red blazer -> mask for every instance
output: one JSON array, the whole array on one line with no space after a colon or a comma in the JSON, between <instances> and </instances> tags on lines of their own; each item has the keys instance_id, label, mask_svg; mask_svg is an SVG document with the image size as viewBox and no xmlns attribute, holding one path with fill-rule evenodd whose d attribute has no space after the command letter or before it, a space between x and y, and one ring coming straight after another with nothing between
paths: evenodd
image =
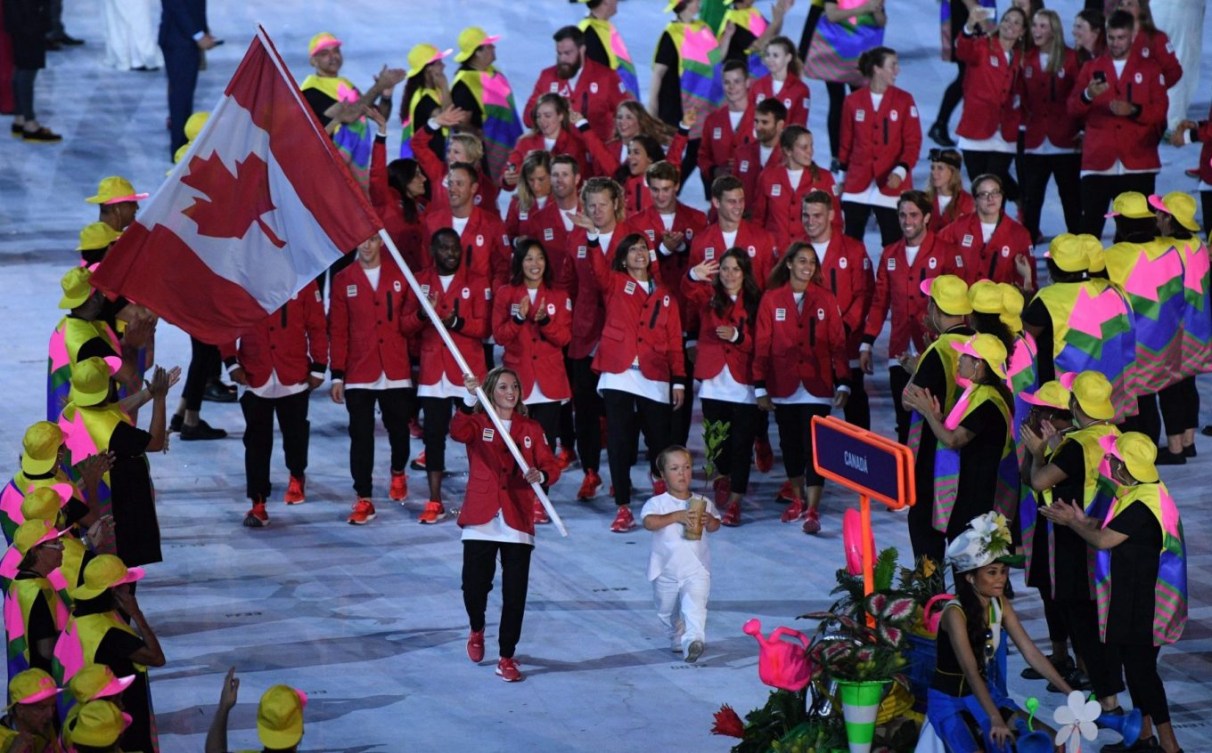
<instances>
[{"instance_id":1,"label":"red blazer","mask_svg":"<svg viewBox=\"0 0 1212 753\"><path fill-rule=\"evenodd\" d=\"M1008 63L996 37L970 36L962 35L956 43L956 60L967 65L963 83L964 105L956 133L966 138L979 140L988 139L999 133L1010 144L1016 143L1021 115L1015 101L1017 82L1022 62L1022 51L1014 50Z\"/></svg>"},{"instance_id":2,"label":"red blazer","mask_svg":"<svg viewBox=\"0 0 1212 753\"><path fill-rule=\"evenodd\" d=\"M975 199L968 191L962 190L958 196L954 197L945 210L940 210L937 195L933 200L933 208L929 225L930 230L935 233L940 232L950 224L960 217L975 211Z\"/></svg>"},{"instance_id":3,"label":"red blazer","mask_svg":"<svg viewBox=\"0 0 1212 753\"><path fill-rule=\"evenodd\" d=\"M766 163L761 163L760 143L756 139L739 144L735 147L732 165L732 173L742 182L746 198L751 210L758 192L759 177L765 168L783 163L782 151L776 143Z\"/></svg>"},{"instance_id":4,"label":"red blazer","mask_svg":"<svg viewBox=\"0 0 1212 753\"><path fill-rule=\"evenodd\" d=\"M418 206L417 220L411 222L404 216L400 194L389 185L386 166L386 148L385 137L376 137L372 152L369 192L371 203L407 264L413 269L421 269L430 257L428 250L428 239L425 235L425 207Z\"/></svg>"},{"instance_id":5,"label":"red blazer","mask_svg":"<svg viewBox=\"0 0 1212 753\"><path fill-rule=\"evenodd\" d=\"M1199 179L1205 183L1212 184L1212 108L1207 119L1198 123L1196 131L1196 140L1202 144L1198 167L1199 171ZM1205 218L1206 225L1212 218Z\"/></svg>"},{"instance_id":6,"label":"red blazer","mask_svg":"<svg viewBox=\"0 0 1212 753\"><path fill-rule=\"evenodd\" d=\"M821 262L819 271L823 285L833 293L841 312L847 340L846 355L847 359L857 359L867 314L874 291L874 281L870 259L863 243L833 230L824 258Z\"/></svg>"},{"instance_id":7,"label":"red blazer","mask_svg":"<svg viewBox=\"0 0 1212 753\"><path fill-rule=\"evenodd\" d=\"M587 174L613 177L626 162L625 153L618 138L604 143L593 131L587 130L581 135L592 160L594 172ZM665 160L676 166L680 166L687 142L687 133L679 129L665 150ZM645 195L645 199L634 196L631 189L625 192L625 199L629 213L636 206L645 206L651 201L647 197L647 189L643 175L628 177L627 185L631 186L634 180L639 182Z\"/></svg>"},{"instance_id":8,"label":"red blazer","mask_svg":"<svg viewBox=\"0 0 1212 753\"><path fill-rule=\"evenodd\" d=\"M221 355L229 367L237 363L244 369L249 386L259 388L268 382L271 373L276 373L279 381L284 385L296 385L305 382L311 371L322 375L326 371L329 347L323 300L315 281L309 283L277 311L258 323L253 331L241 337L237 345L235 340L220 347Z\"/></svg>"},{"instance_id":9,"label":"red blazer","mask_svg":"<svg viewBox=\"0 0 1212 753\"><path fill-rule=\"evenodd\" d=\"M537 380L544 396L558 400L571 399L571 392L564 364L563 349L571 340L572 308L571 300L565 292L545 286L540 287L534 303L524 320L519 322L516 315L516 305L529 296L525 284L517 286L506 285L498 288L494 294L492 318L492 330L495 341L504 348L503 364L516 372L521 383L523 399L529 397ZM541 322L535 319L541 306L548 316Z\"/></svg>"},{"instance_id":10,"label":"red blazer","mask_svg":"<svg viewBox=\"0 0 1212 753\"><path fill-rule=\"evenodd\" d=\"M863 342L873 344L883 327L885 319L891 310L892 327L889 343L889 355L895 357L907 352L911 343L920 354L928 344L922 320L926 312L927 296L920 291L920 282L944 274L955 274L966 279L964 261L959 249L928 231L912 265L907 264L904 239L885 247L876 269L874 294L866 322Z\"/></svg>"},{"instance_id":11,"label":"red blazer","mask_svg":"<svg viewBox=\"0 0 1212 753\"><path fill-rule=\"evenodd\" d=\"M534 128L531 113L540 96L547 93L557 93L570 101L571 108L587 118L594 132L604 142L613 136L616 110L620 103L632 98L614 70L586 58L583 62L575 90L571 88L567 80L559 79L555 66L544 69L540 75L522 113L526 126Z\"/></svg>"},{"instance_id":12,"label":"red blazer","mask_svg":"<svg viewBox=\"0 0 1212 753\"><path fill-rule=\"evenodd\" d=\"M896 196L913 188L912 171L918 160L922 142L921 125L915 101L910 94L896 87L889 87L884 93L879 111L874 110L870 89L863 88L848 95L844 101L838 158L846 172L842 192L857 193L865 191L874 179L883 195ZM907 172L898 189L889 188L886 184L891 172L899 166Z\"/></svg>"},{"instance_id":13,"label":"red blazer","mask_svg":"<svg viewBox=\"0 0 1212 753\"><path fill-rule=\"evenodd\" d=\"M605 303L605 315L601 336L601 343L592 362L592 368L599 373L623 373L638 360L640 373L650 381L668 382L685 377L681 317L676 300L658 278L653 278L654 287L651 292L628 274L611 269L607 260L591 246L588 250L588 259Z\"/></svg>"},{"instance_id":14,"label":"red blazer","mask_svg":"<svg viewBox=\"0 0 1212 753\"><path fill-rule=\"evenodd\" d=\"M377 288L372 288L364 270L356 260L333 278L329 314L330 363L333 379L358 384L375 382L383 374L394 381L411 378L411 368L406 338L408 334L400 325L406 318L407 302L411 295L403 274L388 254L381 257L380 276Z\"/></svg>"},{"instance_id":15,"label":"red blazer","mask_svg":"<svg viewBox=\"0 0 1212 753\"><path fill-rule=\"evenodd\" d=\"M534 238L542 244L547 252L549 264L552 268L552 281L559 281L569 258L568 244L571 233L567 230L554 196L550 196L542 208L531 207L527 212L521 212L516 196L511 199L505 223L505 233L512 241L522 237Z\"/></svg>"},{"instance_id":16,"label":"red blazer","mask_svg":"<svg viewBox=\"0 0 1212 753\"><path fill-rule=\"evenodd\" d=\"M780 256L780 250L776 247L774 238L755 221L741 220L735 240L735 246L745 249L751 261L755 278L759 288L764 289L767 281ZM719 261L730 247L725 244L723 234L718 223L712 223L696 236L691 248L687 266L693 267L707 260Z\"/></svg>"},{"instance_id":17,"label":"red blazer","mask_svg":"<svg viewBox=\"0 0 1212 753\"><path fill-rule=\"evenodd\" d=\"M590 166L589 152L579 132L573 130L561 129L552 148L548 150L552 156L567 155L573 157L577 162L581 176L589 175ZM529 152L546 149L544 136L536 132L526 134L520 137L507 161L518 169L518 180L522 180L521 169L524 160ZM502 178L501 186L508 191L514 190L515 186L507 185Z\"/></svg>"},{"instance_id":18,"label":"red blazer","mask_svg":"<svg viewBox=\"0 0 1212 753\"><path fill-rule=\"evenodd\" d=\"M656 250L661 279L667 283L678 302L683 321L683 330L689 332L695 331L696 311L686 304L682 288L678 281L686 275L688 268L689 250L696 236L702 232L708 224L704 213L678 201L671 231L683 233L684 239L682 245L671 252L662 245L665 227L658 211L650 206L642 212L630 218L627 223L630 231L642 233L647 239L651 248Z\"/></svg>"},{"instance_id":19,"label":"red blazer","mask_svg":"<svg viewBox=\"0 0 1212 753\"><path fill-rule=\"evenodd\" d=\"M1075 50L1065 47L1062 66L1056 73L1052 73L1042 66L1039 48L1033 48L1026 52L1019 82L1019 91L1025 127L1025 148L1029 150L1040 148L1046 136L1052 145L1065 149L1076 149L1076 138L1081 129L1081 124L1068 111L1068 98L1077 80L1080 67Z\"/></svg>"},{"instance_id":20,"label":"red blazer","mask_svg":"<svg viewBox=\"0 0 1212 753\"><path fill-rule=\"evenodd\" d=\"M843 217L836 183L831 173L815 165L804 168L798 187L792 188L787 167L781 162L766 167L760 175L757 189L752 199L752 220L769 231L773 235L779 254L785 253L788 246L793 240L805 239L805 233L801 220L801 208L803 197L813 190L823 190L832 197L832 207L835 213L833 227L836 232L843 232Z\"/></svg>"},{"instance_id":21,"label":"red blazer","mask_svg":"<svg viewBox=\"0 0 1212 753\"><path fill-rule=\"evenodd\" d=\"M734 380L741 384L753 385L753 370L755 322L748 314L740 300L732 302L723 312L716 312L709 305L714 293L714 285L709 282L698 282L690 280L689 276L683 276L681 287L688 306L695 306L700 324L697 345L697 354L694 363L694 379L707 380L716 377L726 366ZM716 334L716 328L722 326L733 326L741 332L737 342L730 342L720 339Z\"/></svg>"},{"instance_id":22,"label":"red blazer","mask_svg":"<svg viewBox=\"0 0 1212 753\"><path fill-rule=\"evenodd\" d=\"M480 207L473 206L461 238L463 253L461 267L471 270L472 274L487 281L508 280L511 257L511 242L503 224L495 211L486 211ZM453 217L448 207L429 210L426 216L426 243L428 248L428 237L438 230L444 228L453 228ZM423 268L430 268L433 264L432 256L426 253L427 261Z\"/></svg>"},{"instance_id":23,"label":"red blazer","mask_svg":"<svg viewBox=\"0 0 1212 753\"><path fill-rule=\"evenodd\" d=\"M534 493L492 422L484 412L468 413L458 410L453 417L450 426L450 438L467 445L469 472L465 498L456 523L461 527L487 524L500 510L508 527L534 535L533 513L535 498ZM558 480L560 471L540 425L532 419L514 412L509 432L527 464L541 470L549 487Z\"/></svg>"},{"instance_id":24,"label":"red blazer","mask_svg":"<svg viewBox=\"0 0 1212 753\"><path fill-rule=\"evenodd\" d=\"M568 358L573 359L588 358L599 342L605 317L605 309L598 283L589 255L590 251L586 231L574 227L568 242L570 256L564 267L558 286L567 292L573 301L572 335L568 348ZM621 240L630 233L627 224L619 223L613 232L609 246L604 256L606 264L609 265ZM599 250L592 251L601 254Z\"/></svg>"},{"instance_id":25,"label":"red blazer","mask_svg":"<svg viewBox=\"0 0 1212 753\"><path fill-rule=\"evenodd\" d=\"M763 295L757 314L753 374L755 386L765 389L771 398L789 397L802 384L808 393L818 397L832 397L837 383L848 381L850 370L845 351L845 337L840 310L833 295L821 285L810 283L806 289L801 312L797 308L790 284L769 290Z\"/></svg>"},{"instance_id":26,"label":"red blazer","mask_svg":"<svg viewBox=\"0 0 1212 753\"><path fill-rule=\"evenodd\" d=\"M1125 168L1137 170L1160 170L1158 147L1166 122L1168 99L1162 71L1151 59L1129 54L1122 77L1117 77L1111 57L1106 54L1083 65L1068 101L1069 115L1083 120L1085 129L1082 151L1082 170L1109 170L1119 159ZM1109 88L1091 102L1085 102L1084 93L1096 71L1102 71ZM1125 100L1142 108L1136 117L1114 115L1108 107L1113 100Z\"/></svg>"},{"instance_id":27,"label":"red blazer","mask_svg":"<svg viewBox=\"0 0 1212 753\"><path fill-rule=\"evenodd\" d=\"M1165 32L1158 30L1150 34L1143 32L1138 32L1133 40L1131 53L1146 59L1150 59L1157 64L1162 73L1166 89L1170 89L1182 78L1184 71Z\"/></svg>"},{"instance_id":28,"label":"red blazer","mask_svg":"<svg viewBox=\"0 0 1212 753\"><path fill-rule=\"evenodd\" d=\"M482 340L490 334L491 292L486 281L462 267L455 274L448 289L444 291L435 268L431 267L415 275L423 294L436 297L435 311L441 319L453 312L458 318L454 326L448 330L454 343L472 371L478 378L483 379L486 369ZM407 336L420 338L419 385L437 385L443 373L447 379L457 385L463 382L462 371L442 340L436 329L423 314L419 301L410 294L401 321L401 329Z\"/></svg>"},{"instance_id":29,"label":"red blazer","mask_svg":"<svg viewBox=\"0 0 1212 753\"><path fill-rule=\"evenodd\" d=\"M975 212L961 217L938 234L938 238L959 248L964 260L964 279L970 285L979 280L986 279L1030 290L1036 290L1035 266L1030 235L1024 226L1003 213L988 243L982 241L981 220ZM1018 257L1025 257L1031 264L1032 272L1029 281L1025 284L1016 269L1015 264Z\"/></svg>"},{"instance_id":30,"label":"red blazer","mask_svg":"<svg viewBox=\"0 0 1212 753\"><path fill-rule=\"evenodd\" d=\"M753 140L753 110L747 109L743 114L737 128L733 130L726 103L708 115L703 124L702 138L697 157L697 164L701 174L705 176L709 182L722 175L735 173L733 161L735 149L743 143Z\"/></svg>"},{"instance_id":31,"label":"red blazer","mask_svg":"<svg viewBox=\"0 0 1212 753\"><path fill-rule=\"evenodd\" d=\"M807 128L810 105L810 92L807 86L803 81L789 73L777 98L787 108L788 114L786 125L799 125ZM764 99L773 96L773 79L770 73L753 82L749 89L750 109Z\"/></svg>"},{"instance_id":32,"label":"red blazer","mask_svg":"<svg viewBox=\"0 0 1212 753\"><path fill-rule=\"evenodd\" d=\"M430 144L436 133L429 130L427 123L415 129L410 142L414 153L414 157L421 166L429 182L431 199L430 208L449 208L449 196L445 183L448 170L446 164L436 157ZM497 201L499 190L496 184L481 168L477 186L477 191L473 198L474 204L497 214Z\"/></svg>"}]
</instances>

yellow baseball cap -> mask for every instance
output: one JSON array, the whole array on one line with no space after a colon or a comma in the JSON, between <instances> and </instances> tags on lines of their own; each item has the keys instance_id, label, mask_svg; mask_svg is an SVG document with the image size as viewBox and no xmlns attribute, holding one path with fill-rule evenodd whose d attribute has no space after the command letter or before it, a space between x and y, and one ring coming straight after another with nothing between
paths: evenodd
<instances>
[{"instance_id":1,"label":"yellow baseball cap","mask_svg":"<svg viewBox=\"0 0 1212 753\"><path fill-rule=\"evenodd\" d=\"M112 228L109 224L102 222L95 222L87 225L80 231L77 251L93 250L106 248L121 236L121 232Z\"/></svg>"},{"instance_id":2,"label":"yellow baseball cap","mask_svg":"<svg viewBox=\"0 0 1212 753\"><path fill-rule=\"evenodd\" d=\"M1112 211L1105 214L1106 219L1121 216L1131 219L1139 219L1152 218L1154 214L1144 194L1139 192L1131 191L1122 193L1116 196L1112 204Z\"/></svg>"},{"instance_id":3,"label":"yellow baseball cap","mask_svg":"<svg viewBox=\"0 0 1212 753\"><path fill-rule=\"evenodd\" d=\"M1081 410L1089 417L1096 420L1108 420L1114 416L1114 408L1111 400L1113 389L1111 384L1104 374L1093 371L1084 371L1079 373L1069 372L1060 377L1060 383L1069 389Z\"/></svg>"},{"instance_id":4,"label":"yellow baseball cap","mask_svg":"<svg viewBox=\"0 0 1212 753\"><path fill-rule=\"evenodd\" d=\"M494 44L501 39L501 35L489 35L481 27L475 26L466 27L459 35L457 41L460 52L453 58L458 62L464 62L473 56L479 47Z\"/></svg>"},{"instance_id":5,"label":"yellow baseball cap","mask_svg":"<svg viewBox=\"0 0 1212 753\"><path fill-rule=\"evenodd\" d=\"M995 282L986 279L977 281L969 287L968 292L972 310L977 313L988 314L1001 314L1003 310L1003 303L1002 294Z\"/></svg>"},{"instance_id":6,"label":"yellow baseball cap","mask_svg":"<svg viewBox=\"0 0 1212 753\"><path fill-rule=\"evenodd\" d=\"M1022 393L1021 398L1029 404L1042 407L1052 408L1057 410L1068 411L1070 407L1071 392L1057 380L1049 380L1033 393Z\"/></svg>"},{"instance_id":7,"label":"yellow baseball cap","mask_svg":"<svg viewBox=\"0 0 1212 753\"><path fill-rule=\"evenodd\" d=\"M187 120L184 129L184 134L187 140L192 142L198 136L210 117L210 112L206 111L199 111L191 114Z\"/></svg>"},{"instance_id":8,"label":"yellow baseball cap","mask_svg":"<svg viewBox=\"0 0 1212 753\"><path fill-rule=\"evenodd\" d=\"M135 674L119 678L114 673L107 665L102 664L90 663L81 668L72 678L67 687L78 704L118 695L127 689L135 681Z\"/></svg>"},{"instance_id":9,"label":"yellow baseball cap","mask_svg":"<svg viewBox=\"0 0 1212 753\"><path fill-rule=\"evenodd\" d=\"M308 54L309 58L322 50L334 47L338 47L342 45L342 41L338 39L332 34L328 32L320 32L313 36L309 42L308 49Z\"/></svg>"},{"instance_id":10,"label":"yellow baseball cap","mask_svg":"<svg viewBox=\"0 0 1212 753\"><path fill-rule=\"evenodd\" d=\"M1146 435L1139 432L1127 432L1118 436L1111 434L1103 436L1099 440L1105 454L1113 456L1122 461L1133 478L1144 483L1154 483L1160 479L1155 463L1159 447Z\"/></svg>"},{"instance_id":11,"label":"yellow baseball cap","mask_svg":"<svg viewBox=\"0 0 1212 753\"><path fill-rule=\"evenodd\" d=\"M1079 238L1073 234L1063 233L1053 238L1045 257L1052 259L1059 269L1066 272L1086 272L1089 268L1089 260Z\"/></svg>"},{"instance_id":12,"label":"yellow baseball cap","mask_svg":"<svg viewBox=\"0 0 1212 753\"><path fill-rule=\"evenodd\" d=\"M280 684L270 687L262 696L259 703L257 715L257 730L259 739L268 749L290 749L299 743L303 735L303 710L307 702L306 694L289 686Z\"/></svg>"},{"instance_id":13,"label":"yellow baseball cap","mask_svg":"<svg viewBox=\"0 0 1212 753\"><path fill-rule=\"evenodd\" d=\"M998 283L997 287L1001 295L1002 309L999 318L1015 335L1023 330L1021 315L1025 307L1025 299L1021 291L1016 287L1007 283Z\"/></svg>"},{"instance_id":14,"label":"yellow baseball cap","mask_svg":"<svg viewBox=\"0 0 1212 753\"><path fill-rule=\"evenodd\" d=\"M1105 251L1099 238L1090 234L1078 234L1077 243L1087 258L1089 273L1102 273L1106 268L1106 256Z\"/></svg>"},{"instance_id":15,"label":"yellow baseball cap","mask_svg":"<svg viewBox=\"0 0 1212 753\"><path fill-rule=\"evenodd\" d=\"M1197 232L1201 229L1195 219L1196 206L1194 198L1183 192L1174 191L1166 194L1165 196L1151 195L1147 201L1153 208L1171 215L1185 228L1193 232Z\"/></svg>"},{"instance_id":16,"label":"yellow baseball cap","mask_svg":"<svg viewBox=\"0 0 1212 753\"><path fill-rule=\"evenodd\" d=\"M128 568L118 556L110 554L101 554L92 559L84 569L82 585L71 590L69 594L74 602L95 598L107 590L116 586L134 582L143 578L145 574L144 568L138 567Z\"/></svg>"},{"instance_id":17,"label":"yellow baseball cap","mask_svg":"<svg viewBox=\"0 0 1212 753\"><path fill-rule=\"evenodd\" d=\"M58 305L60 309L73 309L85 303L92 295L91 277L92 271L87 267L77 266L69 269L61 279L61 287L63 294Z\"/></svg>"},{"instance_id":18,"label":"yellow baseball cap","mask_svg":"<svg viewBox=\"0 0 1212 753\"><path fill-rule=\"evenodd\" d=\"M71 387L69 393L69 400L78 406L92 406L101 403L108 397L110 389L110 378L114 372L106 359L94 356L77 363L71 374Z\"/></svg>"},{"instance_id":19,"label":"yellow baseball cap","mask_svg":"<svg viewBox=\"0 0 1212 753\"><path fill-rule=\"evenodd\" d=\"M15 578L18 572L20 564L31 551L38 546L54 540L64 535L67 531L59 531L52 522L44 520L27 520L19 526L13 536L13 542L0 559L0 577L11 580Z\"/></svg>"},{"instance_id":20,"label":"yellow baseball cap","mask_svg":"<svg viewBox=\"0 0 1212 753\"><path fill-rule=\"evenodd\" d=\"M63 444L63 432L57 424L49 421L39 421L27 428L23 438L23 451L21 459L21 468L23 473L30 476L42 475L51 471L57 463L59 449Z\"/></svg>"},{"instance_id":21,"label":"yellow baseball cap","mask_svg":"<svg viewBox=\"0 0 1212 753\"><path fill-rule=\"evenodd\" d=\"M50 675L42 669L32 668L20 672L11 679L8 686L9 695L12 700L10 706L18 704L31 704L54 696L61 692Z\"/></svg>"},{"instance_id":22,"label":"yellow baseball cap","mask_svg":"<svg viewBox=\"0 0 1212 753\"><path fill-rule=\"evenodd\" d=\"M104 700L95 700L83 704L68 722L66 732L67 736L72 744L103 748L114 745L131 721L130 715L123 713L114 703Z\"/></svg>"},{"instance_id":23,"label":"yellow baseball cap","mask_svg":"<svg viewBox=\"0 0 1212 753\"><path fill-rule=\"evenodd\" d=\"M418 74L429 64L443 59L453 53L451 48L441 52L433 45L425 43L419 43L410 50L407 57L409 68L406 75L411 78Z\"/></svg>"},{"instance_id":24,"label":"yellow baseball cap","mask_svg":"<svg viewBox=\"0 0 1212 753\"><path fill-rule=\"evenodd\" d=\"M109 176L100 181L96 195L86 198L86 203L107 205L125 202L140 201L148 197L149 193L137 193L130 181L120 176Z\"/></svg>"},{"instance_id":25,"label":"yellow baseball cap","mask_svg":"<svg viewBox=\"0 0 1212 753\"><path fill-rule=\"evenodd\" d=\"M26 494L21 503L20 509L21 523L33 520L55 523L59 512L62 508L72 497L72 488L70 484L62 483L48 486L37 487Z\"/></svg>"},{"instance_id":26,"label":"yellow baseball cap","mask_svg":"<svg viewBox=\"0 0 1212 753\"><path fill-rule=\"evenodd\" d=\"M940 310L949 315L960 316L972 313L973 309L969 297L967 284L957 276L948 274L921 281L920 288L922 293L929 296Z\"/></svg>"},{"instance_id":27,"label":"yellow baseball cap","mask_svg":"<svg viewBox=\"0 0 1212 753\"><path fill-rule=\"evenodd\" d=\"M981 333L973 336L965 341L956 341L951 343L952 348L962 354L984 361L993 372L1004 380L1006 376L1005 362L1007 355L1006 348L998 338L990 334Z\"/></svg>"}]
</instances>

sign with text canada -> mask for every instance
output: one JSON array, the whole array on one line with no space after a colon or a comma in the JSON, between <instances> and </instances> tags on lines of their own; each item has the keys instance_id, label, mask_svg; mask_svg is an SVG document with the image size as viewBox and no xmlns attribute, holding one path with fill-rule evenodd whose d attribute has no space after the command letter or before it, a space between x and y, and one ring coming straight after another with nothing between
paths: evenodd
<instances>
[{"instance_id":1,"label":"sign with text canada","mask_svg":"<svg viewBox=\"0 0 1212 753\"><path fill-rule=\"evenodd\" d=\"M816 470L824 477L837 482L863 496L880 501L892 509L899 509L915 503L914 466L911 450L904 445L830 416L812 418L812 437Z\"/></svg>"}]
</instances>

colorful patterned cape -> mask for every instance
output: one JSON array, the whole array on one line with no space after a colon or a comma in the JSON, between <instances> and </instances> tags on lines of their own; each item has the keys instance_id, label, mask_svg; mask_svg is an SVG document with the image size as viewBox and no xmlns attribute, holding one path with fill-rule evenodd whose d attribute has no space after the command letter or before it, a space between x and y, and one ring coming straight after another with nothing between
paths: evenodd
<instances>
[{"instance_id":1,"label":"colorful patterned cape","mask_svg":"<svg viewBox=\"0 0 1212 753\"><path fill-rule=\"evenodd\" d=\"M1168 241L1159 239L1142 244L1116 244L1106 251L1107 273L1130 307L1135 335L1135 363L1127 389L1131 395L1154 394L1174 381L1179 372L1182 356L1182 332L1180 327L1186 308L1184 293L1184 266L1180 252Z\"/></svg>"},{"instance_id":2,"label":"colorful patterned cape","mask_svg":"<svg viewBox=\"0 0 1212 753\"><path fill-rule=\"evenodd\" d=\"M729 22L740 28L744 29L759 39L769 26L768 22L758 9L754 7L740 9L731 9L725 14L718 31L722 31ZM763 65L761 51L750 49L748 61L749 74L751 78L756 79L769 74L769 70Z\"/></svg>"},{"instance_id":3,"label":"colorful patterned cape","mask_svg":"<svg viewBox=\"0 0 1212 753\"><path fill-rule=\"evenodd\" d=\"M683 113L695 112L699 114L689 134L689 139L701 138L702 124L706 116L719 106L723 98L722 73L722 52L715 35L707 24L701 21L686 23L674 21L665 28L678 52L678 71L682 109Z\"/></svg>"},{"instance_id":4,"label":"colorful patterned cape","mask_svg":"<svg viewBox=\"0 0 1212 753\"><path fill-rule=\"evenodd\" d=\"M374 130L370 126L366 118L362 117L351 123L341 125L333 135L333 142L342 156L353 177L364 190L368 190L370 161L374 138ZM307 77L300 86L301 90L316 89L322 92L336 102L357 102L362 95L349 80L342 77L322 77L312 74Z\"/></svg>"},{"instance_id":5,"label":"colorful patterned cape","mask_svg":"<svg viewBox=\"0 0 1212 753\"><path fill-rule=\"evenodd\" d=\"M935 456L935 496L932 521L934 528L941 532L946 532L957 500L960 471L960 450L945 447L940 443ZM1000 456L992 509L1003 515L1012 514L1018 502L1019 470L1012 435L1008 430ZM971 384L966 388L944 421L944 427L955 431L966 417L986 402L992 402L1002 415L1008 428L1012 425L1010 409L997 389L991 385Z\"/></svg>"},{"instance_id":6,"label":"colorful patterned cape","mask_svg":"<svg viewBox=\"0 0 1212 753\"><path fill-rule=\"evenodd\" d=\"M866 81L858 69L857 62L862 53L884 43L884 27L877 24L873 14L864 14L835 22L823 15L819 20L805 60L803 73L807 77L829 82L845 83L855 87L863 86ZM847 7L844 2L839 7Z\"/></svg>"},{"instance_id":7,"label":"colorful patterned cape","mask_svg":"<svg viewBox=\"0 0 1212 753\"><path fill-rule=\"evenodd\" d=\"M610 67L618 74L624 86L631 96L638 99L640 95L638 80L634 64L623 40L615 25L607 20L585 17L577 25L584 33L592 32L598 37L609 58Z\"/></svg>"},{"instance_id":8,"label":"colorful patterned cape","mask_svg":"<svg viewBox=\"0 0 1212 753\"><path fill-rule=\"evenodd\" d=\"M1183 378L1212 370L1212 301L1209 297L1212 286L1212 273L1210 269L1209 248L1197 238L1189 240L1172 240L1182 259L1184 268L1183 285L1183 297L1186 305L1184 310L1181 341L1181 360L1179 372Z\"/></svg>"},{"instance_id":9,"label":"colorful patterned cape","mask_svg":"<svg viewBox=\"0 0 1212 753\"><path fill-rule=\"evenodd\" d=\"M523 131L522 121L519 117L510 83L503 73L495 70L481 71L464 68L457 71L453 84L462 82L470 90L481 110L483 144L489 173L494 183L499 182L510 154Z\"/></svg>"}]
</instances>

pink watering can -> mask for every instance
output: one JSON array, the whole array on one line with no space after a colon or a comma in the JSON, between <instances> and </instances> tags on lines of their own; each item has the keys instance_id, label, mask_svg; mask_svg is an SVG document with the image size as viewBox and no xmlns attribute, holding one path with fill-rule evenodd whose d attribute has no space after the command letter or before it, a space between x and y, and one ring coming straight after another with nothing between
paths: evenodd
<instances>
[{"instance_id":1,"label":"pink watering can","mask_svg":"<svg viewBox=\"0 0 1212 753\"><path fill-rule=\"evenodd\" d=\"M927 601L923 608L923 625L929 633L937 633L939 624L941 620L942 611L941 607L951 600L955 598L952 594L938 594ZM936 614L931 613L936 604L939 604L940 608Z\"/></svg>"},{"instance_id":2,"label":"pink watering can","mask_svg":"<svg viewBox=\"0 0 1212 753\"><path fill-rule=\"evenodd\" d=\"M782 626L775 628L768 638L762 635L760 621L752 618L743 627L744 632L754 637L759 642L759 677L763 683L775 688L792 692L797 692L803 689L811 679L812 669L807 652L811 640L806 635L794 629ZM785 635L794 640L783 640Z\"/></svg>"}]
</instances>

